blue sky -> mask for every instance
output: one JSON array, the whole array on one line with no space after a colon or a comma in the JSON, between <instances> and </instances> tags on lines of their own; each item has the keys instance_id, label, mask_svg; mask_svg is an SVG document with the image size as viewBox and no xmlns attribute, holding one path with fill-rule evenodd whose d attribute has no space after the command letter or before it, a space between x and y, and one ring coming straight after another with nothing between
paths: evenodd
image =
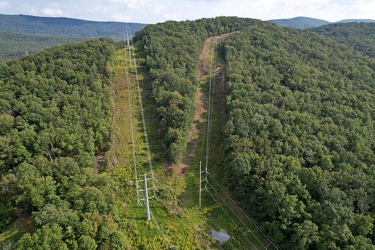
<instances>
[{"instance_id":1,"label":"blue sky","mask_svg":"<svg viewBox=\"0 0 375 250\"><path fill-rule=\"evenodd\" d=\"M313 17L330 21L335 21L354 18L369 19L375 19L375 0L56 0L0 0L0 14L26 14L31 15L56 17L61 16L88 20L103 21L115 21L149 23L163 22L167 20L192 20L204 17L227 16L234 16L255 18L263 20L286 18L301 16Z\"/></svg>"}]
</instances>

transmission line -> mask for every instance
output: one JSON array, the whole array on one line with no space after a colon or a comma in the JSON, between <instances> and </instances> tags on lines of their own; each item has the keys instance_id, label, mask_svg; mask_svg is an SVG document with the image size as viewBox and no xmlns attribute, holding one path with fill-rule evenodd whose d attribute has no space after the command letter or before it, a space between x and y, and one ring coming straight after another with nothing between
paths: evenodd
<instances>
[{"instance_id":1,"label":"transmission line","mask_svg":"<svg viewBox=\"0 0 375 250\"><path fill-rule=\"evenodd\" d=\"M258 226L254 220L247 215L244 211L231 197L219 183L215 179L207 170L208 168L209 153L210 147L210 139L212 123L213 111L213 98L215 78L216 77L214 69L215 60L214 59L214 52L217 45L216 33L215 31L213 46L211 52L211 70L209 82L208 99L207 131L206 146L206 175L208 174L215 182L220 188L246 217L263 235L275 248L279 250L281 248L274 243L268 235ZM224 203L232 212L253 235L265 249L269 246L266 247L257 237L246 225L233 210L220 195L208 181L207 182ZM210 194L212 197L211 193Z\"/></svg>"},{"instance_id":2,"label":"transmission line","mask_svg":"<svg viewBox=\"0 0 375 250\"><path fill-rule=\"evenodd\" d=\"M127 69L126 70L126 78L128 94L129 111L130 121L131 134L132 142L132 148L133 160L134 168L135 180L137 199L139 205L140 203L139 190L138 181L137 162L137 160L135 146L134 128L133 124L132 105L132 100L130 88L130 84L129 73ZM126 69L128 67L126 57L126 49L125 40L124 42L125 64ZM128 31L126 26L126 32L127 44L129 45ZM131 57L129 53L129 59L131 63Z\"/></svg>"},{"instance_id":3,"label":"transmission line","mask_svg":"<svg viewBox=\"0 0 375 250\"><path fill-rule=\"evenodd\" d=\"M147 154L148 160L149 169L152 176L152 183L154 189L155 187L155 179L152 164L151 155L149 145L148 136L146 126L144 111L143 106L141 93L137 67L135 54L134 45L133 48L133 59L136 76L136 80L139 98L141 113L143 126L145 141Z\"/></svg>"},{"instance_id":4,"label":"transmission line","mask_svg":"<svg viewBox=\"0 0 375 250\"><path fill-rule=\"evenodd\" d=\"M241 229L242 228L238 227L239 230L246 240L256 249L257 249L255 245L253 243L245 234ZM220 207L222 210L226 215L232 222L235 226L236 225L238 224L234 222L234 221L225 210L221 205ZM219 204L218 200L207 190L207 193L213 198L215 202ZM209 184L208 182L209 186L213 187Z\"/></svg>"},{"instance_id":5,"label":"transmission line","mask_svg":"<svg viewBox=\"0 0 375 250\"><path fill-rule=\"evenodd\" d=\"M236 201L232 199L232 198L229 194L219 183L208 171L208 176L212 177L211 178L216 184L226 195L232 202L232 203L236 205L236 206L248 219L248 220L252 222L252 223L263 235L277 250L281 249L277 244L273 242L271 238L269 237L267 233L262 230L257 224L253 218L246 213L245 212L237 203ZM238 214L235 214L237 218L240 218L236 215ZM244 222L240 221L244 224ZM222 198L221 195L220 197ZM215 192L217 192L216 190Z\"/></svg>"},{"instance_id":6,"label":"transmission line","mask_svg":"<svg viewBox=\"0 0 375 250\"><path fill-rule=\"evenodd\" d=\"M208 169L208 161L209 157L210 141L211 128L212 110L212 87L214 80L215 82L215 77L213 69L214 61L214 51L215 47L214 45L211 51L211 56L210 75L209 83L208 96L208 102L207 121L207 130L206 137L207 135L206 142L206 169ZM215 40L215 35L214 38Z\"/></svg>"},{"instance_id":7,"label":"transmission line","mask_svg":"<svg viewBox=\"0 0 375 250\"><path fill-rule=\"evenodd\" d=\"M213 190L217 195L223 202L231 211L237 218L248 230L261 245L265 248L266 248L263 244L258 238L252 231L251 229L247 227L247 226L235 212L226 202L216 190L209 182L208 184Z\"/></svg>"}]
</instances>

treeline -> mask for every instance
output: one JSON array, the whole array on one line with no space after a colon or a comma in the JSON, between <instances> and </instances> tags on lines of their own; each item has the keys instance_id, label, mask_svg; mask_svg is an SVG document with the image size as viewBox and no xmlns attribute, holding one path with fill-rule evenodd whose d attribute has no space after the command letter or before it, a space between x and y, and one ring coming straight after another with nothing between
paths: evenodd
<instances>
[{"instance_id":1,"label":"treeline","mask_svg":"<svg viewBox=\"0 0 375 250\"><path fill-rule=\"evenodd\" d=\"M52 246L56 249L94 249L99 248L126 249L128 241L118 229L118 216L115 206L114 191L114 182L105 174L95 173L92 168L96 163L94 155L107 147L111 137L112 111L110 90L113 76L108 66L114 51L114 41L105 39L94 39L83 42L52 48L38 54L0 64L0 184L1 188L0 199L0 230L17 218L31 222L33 233L27 233L15 242L6 242L7 246L11 245L15 249L45 249Z\"/></svg>"},{"instance_id":2,"label":"treeline","mask_svg":"<svg viewBox=\"0 0 375 250\"><path fill-rule=\"evenodd\" d=\"M311 32L279 27L264 23L249 28L240 33L231 35L220 48L227 63L227 78L228 82L226 138L226 170L234 191L244 208L257 218L261 225L283 249L374 249L375 175L374 131L375 109L375 60L345 46Z\"/></svg>"},{"instance_id":3,"label":"treeline","mask_svg":"<svg viewBox=\"0 0 375 250\"><path fill-rule=\"evenodd\" d=\"M326 37L331 38L341 43L347 44L354 49L362 52L371 57L375 57L375 23L353 22L351 23L340 23L327 25L311 29L311 31L318 33Z\"/></svg>"},{"instance_id":4,"label":"treeline","mask_svg":"<svg viewBox=\"0 0 375 250\"><path fill-rule=\"evenodd\" d=\"M134 40L140 42L144 53L146 57L146 63L152 82L152 95L160 120L159 126L163 137L166 148L166 156L170 161L175 163L180 162L186 147L188 133L192 123L194 111L194 98L197 85L197 68L200 53L207 37L235 31L259 22L255 20L232 17L220 17L213 19L202 19L195 21L176 22L172 21L164 23L147 26L135 35Z\"/></svg>"}]
</instances>

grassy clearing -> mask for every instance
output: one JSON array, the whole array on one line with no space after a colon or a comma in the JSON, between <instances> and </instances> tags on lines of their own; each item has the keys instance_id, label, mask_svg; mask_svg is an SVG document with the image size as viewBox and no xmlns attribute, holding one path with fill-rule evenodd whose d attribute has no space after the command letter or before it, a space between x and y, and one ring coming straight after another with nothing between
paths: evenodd
<instances>
[{"instance_id":1,"label":"grassy clearing","mask_svg":"<svg viewBox=\"0 0 375 250\"><path fill-rule=\"evenodd\" d=\"M159 200L153 199L150 202L153 220L149 222L146 221L145 207L138 205L135 185L135 181L130 122L130 110L132 110L135 141L136 141L137 168L139 174L148 173L146 146L144 142L143 126L141 119L139 102L134 72L125 67L124 50L116 52L114 67L116 74L116 82L113 88L114 110L114 135L112 148L106 155L110 169L109 174L115 179L118 196L118 208L121 220L121 229L126 232L133 246L142 249L166 249L175 247L179 249L210 249L210 237L206 234L204 218L196 208L184 208L180 206L185 202L181 198L186 189L186 183L183 177L174 175L165 170L160 156L162 153L160 140L157 130L157 123L154 116L153 105L149 101L146 85L150 84L144 73L140 71L139 78L143 87L143 102L150 145L154 173L157 180L158 196ZM132 103L129 107L127 83L130 84L130 92L132 99ZM113 158L118 159L118 164L114 168L111 164ZM125 70L131 71L127 80ZM142 62L137 57L138 65Z\"/></svg>"}]
</instances>

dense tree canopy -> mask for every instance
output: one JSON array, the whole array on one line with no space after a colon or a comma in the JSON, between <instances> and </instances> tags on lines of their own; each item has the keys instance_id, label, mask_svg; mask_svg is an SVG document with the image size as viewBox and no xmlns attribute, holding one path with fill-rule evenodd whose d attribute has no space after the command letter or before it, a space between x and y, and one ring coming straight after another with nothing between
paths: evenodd
<instances>
[{"instance_id":1,"label":"dense tree canopy","mask_svg":"<svg viewBox=\"0 0 375 250\"><path fill-rule=\"evenodd\" d=\"M154 25L149 25L137 33L134 39L141 42L143 51L146 56L146 66L148 67L152 81L152 89L154 101L157 107L157 111L160 118L160 128L164 137L164 142L167 148L167 158L172 162L180 162L184 151L186 147L186 139L193 120L195 91L197 87L197 69L199 56L204 44L205 39L209 36L232 32L261 21L250 19L231 17L219 17L214 19L201 19L196 21L176 22L172 21Z\"/></svg>"},{"instance_id":2,"label":"dense tree canopy","mask_svg":"<svg viewBox=\"0 0 375 250\"><path fill-rule=\"evenodd\" d=\"M375 165L374 121L375 117L375 60L370 46L356 47L361 52L312 32L282 27L261 21L231 17L181 22L169 22L148 26L136 34L135 40L140 45L151 80L152 101L156 106L160 129L166 148L166 155L170 162L180 162L185 149L187 137L193 118L199 54L207 37L237 31L241 31L226 38L218 49L225 60L227 85L225 140L226 153L225 172L234 194L247 211L256 217L265 231L284 249L374 249ZM41 53L5 63L0 61L0 177L0 231L15 219L15 211L25 214L31 220L35 230L24 235L14 245L14 249L128 249L130 244L125 232L118 229L119 216L115 204L113 179L104 173L93 174L94 155L110 145L112 114L110 90L113 76L108 66L115 48L114 41L102 38L49 49ZM356 34L366 34L368 26L359 26ZM351 41L358 41L353 33ZM344 33L339 25L338 34Z\"/></svg>"},{"instance_id":3,"label":"dense tree canopy","mask_svg":"<svg viewBox=\"0 0 375 250\"><path fill-rule=\"evenodd\" d=\"M235 192L247 210L257 217L262 226L281 247L287 249L373 249L375 244L373 236L375 203L373 198L375 179L374 127L375 113L375 60L345 46L310 32L273 26L264 24L255 26L229 37L222 46L227 66L228 91L227 106L228 118L226 127L227 167Z\"/></svg>"},{"instance_id":4,"label":"dense tree canopy","mask_svg":"<svg viewBox=\"0 0 375 250\"><path fill-rule=\"evenodd\" d=\"M327 25L315 28L310 30L323 35L329 38L335 39L338 42L346 44L350 46L354 49L362 52L371 57L375 57L375 23L353 22L349 23L340 23Z\"/></svg>"},{"instance_id":5,"label":"dense tree canopy","mask_svg":"<svg viewBox=\"0 0 375 250\"><path fill-rule=\"evenodd\" d=\"M0 217L1 221L12 216L13 207L31 218L37 229L35 233L25 235L14 245L18 249L46 249L50 247L57 249L95 249L101 245L109 245L112 236L118 245L127 240L116 231L117 212L114 205L113 182L105 173L94 176L92 168L95 164L94 155L105 147L110 142L112 118L111 96L112 74L108 69L107 65L112 56L114 49L113 41L105 39L97 39L50 49L38 54L0 64L0 85L2 90L0 94L0 174L2 187Z\"/></svg>"},{"instance_id":6,"label":"dense tree canopy","mask_svg":"<svg viewBox=\"0 0 375 250\"><path fill-rule=\"evenodd\" d=\"M13 58L17 58L27 54L33 54L47 48L59 45L82 40L86 38L76 37L66 37L46 35L25 34L21 34L9 32L1 31L0 29L0 46L2 49L0 52L0 60L8 60Z\"/></svg>"}]
</instances>

